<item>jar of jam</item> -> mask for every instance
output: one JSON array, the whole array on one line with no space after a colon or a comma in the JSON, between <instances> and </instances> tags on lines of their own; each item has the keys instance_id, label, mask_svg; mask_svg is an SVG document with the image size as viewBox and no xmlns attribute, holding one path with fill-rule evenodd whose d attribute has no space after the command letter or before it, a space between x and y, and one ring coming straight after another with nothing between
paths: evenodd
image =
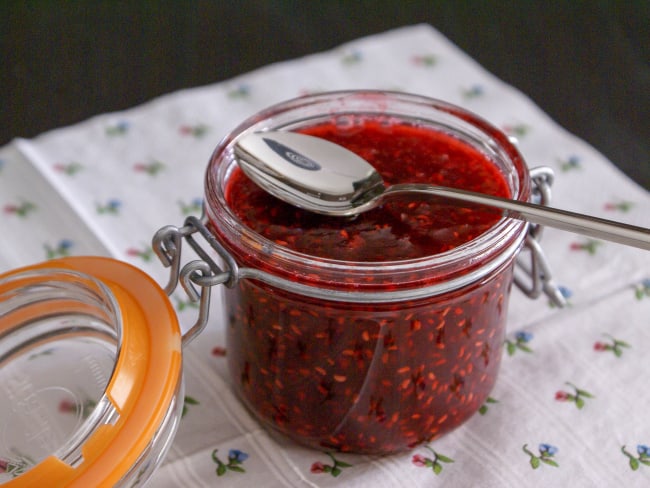
<instances>
[{"instance_id":1,"label":"jar of jam","mask_svg":"<svg viewBox=\"0 0 650 488\"><path fill-rule=\"evenodd\" d=\"M320 216L283 203L256 186L239 168L232 147L238 136L264 130L297 131L321 137L347 147L369 161L388 183L432 183L527 201L535 191L526 163L508 137L481 118L458 107L437 100L395 92L351 91L311 95L276 105L244 121L219 143L209 162L206 175L204 218L188 220L183 228L164 227L153 241L164 263L172 265L171 291L179 274L181 237L185 237L202 259L187 265L195 268L193 283L201 285L203 298L214 283L225 283L225 310L229 367L234 390L261 423L311 447L361 453L387 453L408 449L442 435L463 423L481 407L494 385L499 367L515 259L531 236L528 223L503 217L498 211L420 197L397 197L352 219ZM218 255L203 250L193 236L198 231ZM191 282L188 291L198 296Z\"/></svg>"}]
</instances>

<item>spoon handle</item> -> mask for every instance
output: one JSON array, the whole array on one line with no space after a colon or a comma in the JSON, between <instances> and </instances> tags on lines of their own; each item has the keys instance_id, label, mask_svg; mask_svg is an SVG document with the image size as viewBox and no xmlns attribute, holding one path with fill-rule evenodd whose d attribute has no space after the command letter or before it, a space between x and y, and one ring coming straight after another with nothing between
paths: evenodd
<instances>
[{"instance_id":1,"label":"spoon handle","mask_svg":"<svg viewBox=\"0 0 650 488\"><path fill-rule=\"evenodd\" d=\"M568 211L525 202L516 201L484 194L463 190L424 184L398 184L390 187L383 193L382 197L398 193L421 193L464 202L488 206L504 210L504 215L510 217L592 237L599 238L642 249L650 250L650 229L635 226Z\"/></svg>"}]
</instances>

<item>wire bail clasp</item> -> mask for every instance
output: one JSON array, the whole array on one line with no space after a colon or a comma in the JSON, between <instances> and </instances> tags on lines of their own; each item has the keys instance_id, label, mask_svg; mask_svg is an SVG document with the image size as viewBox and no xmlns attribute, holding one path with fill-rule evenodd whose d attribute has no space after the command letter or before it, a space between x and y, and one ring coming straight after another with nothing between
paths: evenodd
<instances>
[{"instance_id":1,"label":"wire bail clasp","mask_svg":"<svg viewBox=\"0 0 650 488\"><path fill-rule=\"evenodd\" d=\"M169 279L164 289L168 296L174 292L179 282L192 302L199 302L198 318L194 324L182 337L182 342L184 346L193 340L205 327L209 318L209 311L212 286L223 284L231 288L238 281L238 268L234 260L215 239L200 219L190 216L185 221L185 225L180 228L170 225L164 227L157 231L152 240L152 247L164 267L170 268ZM194 237L197 232L207 241L211 248L215 250L224 263L224 269L207 253ZM200 258L189 262L181 268L182 243L187 242Z\"/></svg>"},{"instance_id":2,"label":"wire bail clasp","mask_svg":"<svg viewBox=\"0 0 650 488\"><path fill-rule=\"evenodd\" d=\"M514 278L515 284L529 297L534 299L539 297L542 293L546 294L553 304L559 307L565 307L567 302L559 286L553 281L551 269L540 243L544 227L539 224L531 224L522 250L517 257ZM532 193L533 200L540 205L549 205L551 198L551 188L554 178L553 170L548 167L543 166L530 169L530 176L533 184ZM525 252L530 252L529 262L525 261Z\"/></svg>"}]
</instances>

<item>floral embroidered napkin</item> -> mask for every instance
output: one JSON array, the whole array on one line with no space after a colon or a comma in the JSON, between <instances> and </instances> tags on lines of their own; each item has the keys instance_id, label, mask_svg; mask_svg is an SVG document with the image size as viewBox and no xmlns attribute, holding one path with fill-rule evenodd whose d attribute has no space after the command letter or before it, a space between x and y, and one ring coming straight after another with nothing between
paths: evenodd
<instances>
[{"instance_id":1,"label":"floral embroidered napkin","mask_svg":"<svg viewBox=\"0 0 650 488\"><path fill-rule=\"evenodd\" d=\"M650 399L646 375L650 358L650 258L647 252L546 228L542 245L570 306L560 311L543 298L533 302L516 289L513 293L501 374L489 400L472 419L453 433L407 453L382 458L308 450L264 430L249 415L229 389L219 300L214 300L210 325L184 352L186 389L185 414L166 460L151 481L151 486L371 486L382 487L453 486L457 487L582 486L649 486L650 474L650 426L646 412ZM27 140L16 140L0 150L0 271L59 256L88 254L112 256L136 264L163 284L168 277L149 247L154 231L166 224L181 225L186 215L200 214L203 191L203 175L209 156L220 138L246 117L271 104L306 93L336 89L369 88L399 90L436 97L467 107L516 137L529 166L546 165L555 169L554 206L646 226L650 225L650 195L628 179L596 151L555 124L526 97L488 73L431 27L419 24L348 43L332 51L273 65L222 83L177 92L123 112L107 114ZM184 328L192 325L197 310L180 291L172 297Z\"/></svg>"}]
</instances>

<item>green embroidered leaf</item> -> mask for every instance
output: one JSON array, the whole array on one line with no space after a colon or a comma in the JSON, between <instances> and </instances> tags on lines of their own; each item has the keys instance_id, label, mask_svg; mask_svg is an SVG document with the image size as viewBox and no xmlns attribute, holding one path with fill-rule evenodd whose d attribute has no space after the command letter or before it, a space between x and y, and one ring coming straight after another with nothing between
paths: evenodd
<instances>
[{"instance_id":1,"label":"green embroidered leaf","mask_svg":"<svg viewBox=\"0 0 650 488\"><path fill-rule=\"evenodd\" d=\"M639 469L639 462L638 460L633 458L629 458L629 464L631 469L635 471Z\"/></svg>"},{"instance_id":2,"label":"green embroidered leaf","mask_svg":"<svg viewBox=\"0 0 650 488\"><path fill-rule=\"evenodd\" d=\"M189 396L185 396L185 403L192 405L199 405L200 403L200 402L192 397Z\"/></svg>"},{"instance_id":3,"label":"green embroidered leaf","mask_svg":"<svg viewBox=\"0 0 650 488\"><path fill-rule=\"evenodd\" d=\"M435 461L432 467L433 470L436 475L440 474L443 468L441 464Z\"/></svg>"},{"instance_id":4,"label":"green embroidered leaf","mask_svg":"<svg viewBox=\"0 0 650 488\"><path fill-rule=\"evenodd\" d=\"M219 476L224 476L222 475L226 474L227 470L226 466L224 464L220 463L217 468L216 470L216 474Z\"/></svg>"},{"instance_id":5,"label":"green embroidered leaf","mask_svg":"<svg viewBox=\"0 0 650 488\"><path fill-rule=\"evenodd\" d=\"M454 460L448 457L436 453L437 457L437 460L446 463L453 463L454 461Z\"/></svg>"},{"instance_id":6,"label":"green embroidered leaf","mask_svg":"<svg viewBox=\"0 0 650 488\"><path fill-rule=\"evenodd\" d=\"M531 348L523 344L518 344L519 349L525 352L532 353L533 351Z\"/></svg>"},{"instance_id":7,"label":"green embroidered leaf","mask_svg":"<svg viewBox=\"0 0 650 488\"><path fill-rule=\"evenodd\" d=\"M548 465L554 466L555 467L559 467L558 463L555 461L549 458L545 458L543 457L542 456L541 461Z\"/></svg>"},{"instance_id":8,"label":"green embroidered leaf","mask_svg":"<svg viewBox=\"0 0 650 488\"><path fill-rule=\"evenodd\" d=\"M650 460L644 459L639 459L640 462L647 466L650 466Z\"/></svg>"},{"instance_id":9,"label":"green embroidered leaf","mask_svg":"<svg viewBox=\"0 0 650 488\"><path fill-rule=\"evenodd\" d=\"M342 470L335 466L331 470L331 475L335 477L338 477L342 472Z\"/></svg>"},{"instance_id":10,"label":"green embroidered leaf","mask_svg":"<svg viewBox=\"0 0 650 488\"><path fill-rule=\"evenodd\" d=\"M583 399L579 397L578 396L575 400L575 403L578 409L582 409L583 408L585 403Z\"/></svg>"},{"instance_id":11,"label":"green embroidered leaf","mask_svg":"<svg viewBox=\"0 0 650 488\"><path fill-rule=\"evenodd\" d=\"M482 405L479 409L478 411L480 415L485 415L486 412L487 414L488 408L486 405Z\"/></svg>"},{"instance_id":12,"label":"green embroidered leaf","mask_svg":"<svg viewBox=\"0 0 650 488\"><path fill-rule=\"evenodd\" d=\"M341 461L336 461L337 466L344 468L348 467L352 467L352 465Z\"/></svg>"},{"instance_id":13,"label":"green embroidered leaf","mask_svg":"<svg viewBox=\"0 0 650 488\"><path fill-rule=\"evenodd\" d=\"M540 460L538 457L532 456L531 455L530 462L530 463L533 469L537 469L540 465Z\"/></svg>"},{"instance_id":14,"label":"green embroidered leaf","mask_svg":"<svg viewBox=\"0 0 650 488\"><path fill-rule=\"evenodd\" d=\"M516 347L514 343L508 342L506 344L507 348L507 352L510 356L514 355L516 351Z\"/></svg>"},{"instance_id":15,"label":"green embroidered leaf","mask_svg":"<svg viewBox=\"0 0 650 488\"><path fill-rule=\"evenodd\" d=\"M578 389L576 389L576 392L581 396L588 398L594 398L594 395L584 390Z\"/></svg>"},{"instance_id":16,"label":"green embroidered leaf","mask_svg":"<svg viewBox=\"0 0 650 488\"><path fill-rule=\"evenodd\" d=\"M231 465L227 467L232 471L238 472L241 473L245 473L245 469L240 466L235 465Z\"/></svg>"}]
</instances>

